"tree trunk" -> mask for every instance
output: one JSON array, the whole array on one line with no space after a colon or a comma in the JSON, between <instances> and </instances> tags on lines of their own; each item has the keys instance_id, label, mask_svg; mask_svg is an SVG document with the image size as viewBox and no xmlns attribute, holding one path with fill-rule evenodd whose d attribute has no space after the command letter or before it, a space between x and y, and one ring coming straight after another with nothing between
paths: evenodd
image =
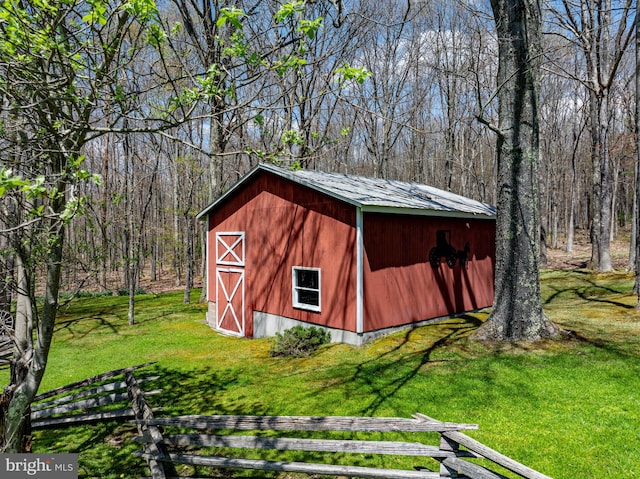
<instances>
[{"instance_id":1,"label":"tree trunk","mask_svg":"<svg viewBox=\"0 0 640 479\"><path fill-rule=\"evenodd\" d=\"M128 297L128 325L133 326L135 323L135 294L137 286L137 274L135 261L131 258L129 258L129 264L127 268ZM132 250L130 249L129 253L132 253Z\"/></svg>"},{"instance_id":2,"label":"tree trunk","mask_svg":"<svg viewBox=\"0 0 640 479\"><path fill-rule=\"evenodd\" d=\"M29 431L27 412L30 402L26 402L30 392L26 382L28 374L28 365L33 353L33 312L31 279L23 259L31 254L27 247L17 250L15 259L16 265L16 317L14 335L14 351L10 366L11 370L9 386L5 389L0 401L0 408L2 408L2 437L0 437L0 450L4 452L21 452L25 450L28 442L25 438Z\"/></svg>"},{"instance_id":3,"label":"tree trunk","mask_svg":"<svg viewBox=\"0 0 640 479\"><path fill-rule=\"evenodd\" d=\"M540 245L539 266L542 268L546 268L548 263L547 246L547 231L545 227L541 225L540 230Z\"/></svg>"},{"instance_id":4,"label":"tree trunk","mask_svg":"<svg viewBox=\"0 0 640 479\"><path fill-rule=\"evenodd\" d=\"M11 365L11 379L0 400L0 407L3 413L2 436L0 440L0 451L7 453L24 452L30 450L30 406L37 392L44 374L52 339L58 304L58 296L63 255L64 225L53 218L47 232L49 247L46 266L46 280L44 301L34 335L33 312L35 308L33 289L33 279L26 265L29 257L27 249L17 247L16 264L18 272L18 300L16 304L16 320L14 356ZM64 208L64 199L59 199L54 202L54 211L61 212Z\"/></svg>"},{"instance_id":5,"label":"tree trunk","mask_svg":"<svg viewBox=\"0 0 640 479\"><path fill-rule=\"evenodd\" d=\"M31 433L30 420L30 404L37 391L37 386L34 391L33 383L28 380L28 369L21 360L20 362L12 362L11 371L11 386L5 389L0 398L0 424L2 428L0 440L0 450L4 453L13 453L30 452Z\"/></svg>"},{"instance_id":6,"label":"tree trunk","mask_svg":"<svg viewBox=\"0 0 640 479\"><path fill-rule=\"evenodd\" d=\"M202 227L200 228L201 234L201 247L202 251L201 260L202 284L202 288L198 303L205 303L207 300L208 276L207 271L207 232L208 222L201 222Z\"/></svg>"},{"instance_id":7,"label":"tree trunk","mask_svg":"<svg viewBox=\"0 0 640 479\"><path fill-rule=\"evenodd\" d=\"M638 292L638 302L635 309L640 310L640 215L640 35L637 34L640 29L640 8L636 2L635 31L636 31L635 54L635 88L636 92L635 105L635 122L636 144L636 162L635 195L637 212L635 220L636 222L636 258L635 269L636 273L635 284L635 291Z\"/></svg>"},{"instance_id":8,"label":"tree trunk","mask_svg":"<svg viewBox=\"0 0 640 479\"><path fill-rule=\"evenodd\" d=\"M193 225L194 217L188 211L185 218L187 224L186 239L186 248L185 261L186 261L185 270L184 304L190 304L190 294L193 287L194 267L194 223Z\"/></svg>"},{"instance_id":9,"label":"tree trunk","mask_svg":"<svg viewBox=\"0 0 640 479\"><path fill-rule=\"evenodd\" d=\"M539 274L540 234L539 201L539 149L538 92L541 49L541 13L539 0L491 0L498 33L499 49L498 86L499 122L497 129L498 185L497 200L495 300L489 319L476 331L476 338L483 340L532 340L557 336L559 329L545 317L542 306Z\"/></svg>"},{"instance_id":10,"label":"tree trunk","mask_svg":"<svg viewBox=\"0 0 640 479\"><path fill-rule=\"evenodd\" d=\"M627 271L635 271L637 248L638 206L638 188L637 184L639 177L639 172L638 170L639 166L637 160L634 169L634 186L633 195L632 216L631 233L629 253L629 257L627 267ZM638 293L637 284L634 287L634 293Z\"/></svg>"},{"instance_id":11,"label":"tree trunk","mask_svg":"<svg viewBox=\"0 0 640 479\"><path fill-rule=\"evenodd\" d=\"M11 285L13 281L14 267L14 255L10 249L10 242L7 234L0 235L0 250L5 252L2 259L4 263L2 266L3 275L0 275L0 312L11 313L12 293ZM0 227L5 227L1 223Z\"/></svg>"},{"instance_id":12,"label":"tree trunk","mask_svg":"<svg viewBox=\"0 0 640 479\"><path fill-rule=\"evenodd\" d=\"M110 201L109 176L109 136L105 135L104 142L102 164L102 177L103 183L102 196L100 204L100 222L102 250L101 253L102 257L101 266L101 285L104 291L108 291L108 276L107 272L108 268L109 245L108 228L108 206Z\"/></svg>"},{"instance_id":13,"label":"tree trunk","mask_svg":"<svg viewBox=\"0 0 640 479\"><path fill-rule=\"evenodd\" d=\"M125 135L123 141L124 187L125 196L124 200L125 218L125 230L124 234L125 242L125 255L126 259L125 274L125 282L128 289L128 325L135 325L135 300L136 278L136 269L138 266L138 260L135 245L135 231L133 190L135 170L133 163L132 152L129 140L129 135Z\"/></svg>"},{"instance_id":14,"label":"tree trunk","mask_svg":"<svg viewBox=\"0 0 640 479\"><path fill-rule=\"evenodd\" d=\"M181 278L181 263L180 238L179 209L180 205L179 196L179 178L178 167L175 161L174 162L173 194L172 196L173 206L172 216L173 222L173 262L175 277L175 281L174 283L176 287L180 286Z\"/></svg>"},{"instance_id":15,"label":"tree trunk","mask_svg":"<svg viewBox=\"0 0 640 479\"><path fill-rule=\"evenodd\" d=\"M551 248L556 249L558 248L558 238L559 208L558 204L556 199L554 198L551 205Z\"/></svg>"},{"instance_id":16,"label":"tree trunk","mask_svg":"<svg viewBox=\"0 0 640 479\"><path fill-rule=\"evenodd\" d=\"M576 157L575 150L572 158L571 177L571 182L569 198L569 212L568 210L569 217L567 229L567 235L566 252L572 252L573 250L574 235L575 229L575 219L576 185Z\"/></svg>"},{"instance_id":17,"label":"tree trunk","mask_svg":"<svg viewBox=\"0 0 640 479\"><path fill-rule=\"evenodd\" d=\"M612 182L612 177L608 144L608 90L605 90L602 96L598 96L596 100L597 119L593 127L595 131L592 131L594 147L598 160L598 169L596 173L599 189L598 203L594 207L599 210L599 223L594 224L597 232L596 245L598 250L597 261L595 265L596 270L600 272L612 271L610 248L611 226Z\"/></svg>"}]
</instances>

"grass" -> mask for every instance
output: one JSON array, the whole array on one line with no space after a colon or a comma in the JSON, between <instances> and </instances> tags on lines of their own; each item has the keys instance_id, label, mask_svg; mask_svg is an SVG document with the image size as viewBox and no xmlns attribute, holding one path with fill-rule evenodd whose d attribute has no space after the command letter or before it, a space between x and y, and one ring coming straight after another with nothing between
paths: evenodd
<instances>
[{"instance_id":1,"label":"grass","mask_svg":"<svg viewBox=\"0 0 640 479\"><path fill-rule=\"evenodd\" d=\"M42 391L109 370L156 360L155 365L145 368L163 377L145 388L163 387L163 394L149 398L153 405L163 407L162 414L362 415L407 417L418 411L441 420L478 423L481 428L470 435L505 454L556 479L597 477L640 478L640 315L635 310L636 297L631 292L633 277L624 273L596 275L581 271L548 271L543 274L543 294L548 316L571 333L566 340L490 346L473 343L467 336L487 317L484 312L394 334L358 348L339 344L325 345L311 358L288 359L269 356L269 341L231 338L216 334L204 323L205 305L182 305L182 293L138 296L136 326L127 326L127 298L115 297L83 298L73 302L61 312ZM136 430L128 425L109 424L58 431L36 432L34 451L80 452L80 477L124 478L144 476L144 463L130 454L139 447L130 441Z\"/></svg>"}]
</instances>

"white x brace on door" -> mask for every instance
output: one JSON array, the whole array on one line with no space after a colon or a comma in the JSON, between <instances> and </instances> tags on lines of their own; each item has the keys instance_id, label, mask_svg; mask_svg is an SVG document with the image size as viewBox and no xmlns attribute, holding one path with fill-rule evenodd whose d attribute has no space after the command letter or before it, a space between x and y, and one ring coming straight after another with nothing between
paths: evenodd
<instances>
[{"instance_id":1,"label":"white x brace on door","mask_svg":"<svg viewBox=\"0 0 640 479\"><path fill-rule=\"evenodd\" d=\"M244 305L245 232L216 232L216 304L217 308L216 321L216 329L231 335L244 336L245 332Z\"/></svg>"}]
</instances>

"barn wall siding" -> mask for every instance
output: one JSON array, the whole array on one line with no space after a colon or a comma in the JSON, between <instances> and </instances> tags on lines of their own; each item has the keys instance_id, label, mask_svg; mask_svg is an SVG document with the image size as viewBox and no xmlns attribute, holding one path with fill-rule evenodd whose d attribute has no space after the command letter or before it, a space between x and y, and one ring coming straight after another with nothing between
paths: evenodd
<instances>
[{"instance_id":1,"label":"barn wall siding","mask_svg":"<svg viewBox=\"0 0 640 479\"><path fill-rule=\"evenodd\" d=\"M329 329L333 340L357 344L399 328L490 306L493 302L495 258L495 219L437 217L365 212L363 218L363 272L364 334L357 335L356 327L356 207L272 173L264 171L253 175L209 212L208 298L210 306L207 318L210 325L215 326L216 310L225 304L216 304L216 273L215 250L216 232L245 232L244 303L245 335L249 337L269 336L294 324L317 324ZM292 270L295 266L321 269L322 307L319 313L292 307ZM469 243L468 264L449 268L443 256L435 269L429 262L429 252L437 243L438 231L446 231L446 241L460 253Z\"/></svg>"},{"instance_id":2,"label":"barn wall siding","mask_svg":"<svg viewBox=\"0 0 640 479\"><path fill-rule=\"evenodd\" d=\"M364 214L364 244L365 254L364 277L364 300L365 330L371 331L482 308L492 305L493 297L495 226L494 220L467 219L379 214ZM467 267L463 267L458 263L450 269L443 257L438 267L434 269L429 263L429 251L436 246L437 230L448 231L449 244L461 252L468 241L470 248Z\"/></svg>"},{"instance_id":3,"label":"barn wall siding","mask_svg":"<svg viewBox=\"0 0 640 479\"><path fill-rule=\"evenodd\" d=\"M355 229L355 212L353 208L324 195L269 174L261 174L224 204L211 213L209 219L209 243L214 244L216 231L246 231L245 306L246 336L253 336L253 311L282 316L305 322L325 325L329 327L355 331ZM322 310L318 313L292 308L292 266L321 268L322 292ZM209 301L215 301L215 283L211 280L208 285ZM215 278L215 261L209 261L209 278Z\"/></svg>"}]
</instances>

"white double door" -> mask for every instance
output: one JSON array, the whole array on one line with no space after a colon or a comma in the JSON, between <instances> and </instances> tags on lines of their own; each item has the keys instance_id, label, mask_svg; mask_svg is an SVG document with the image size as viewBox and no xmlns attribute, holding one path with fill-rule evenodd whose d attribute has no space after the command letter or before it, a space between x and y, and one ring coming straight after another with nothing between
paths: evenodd
<instances>
[{"instance_id":1,"label":"white double door","mask_svg":"<svg viewBox=\"0 0 640 479\"><path fill-rule=\"evenodd\" d=\"M239 336L245 336L244 300L245 296L245 232L216 232L216 329L224 333Z\"/></svg>"}]
</instances>

